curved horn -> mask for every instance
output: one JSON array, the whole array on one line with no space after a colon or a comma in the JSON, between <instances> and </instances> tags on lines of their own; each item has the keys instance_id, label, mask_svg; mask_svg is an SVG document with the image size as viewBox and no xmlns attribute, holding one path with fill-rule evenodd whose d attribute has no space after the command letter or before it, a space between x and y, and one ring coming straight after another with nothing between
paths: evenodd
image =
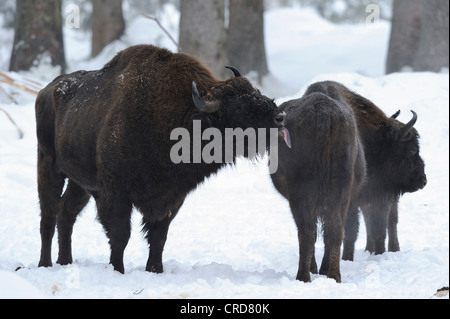
<instances>
[{"instance_id":1,"label":"curved horn","mask_svg":"<svg viewBox=\"0 0 450 319\"><path fill-rule=\"evenodd\" d=\"M241 73L240 72L238 69L232 66L225 66L225 68L231 70L234 74L235 77L242 77Z\"/></svg>"},{"instance_id":2,"label":"curved horn","mask_svg":"<svg viewBox=\"0 0 450 319\"><path fill-rule=\"evenodd\" d=\"M210 113L214 113L218 111L219 109L219 103L217 102L204 102L199 93L197 86L195 82L193 82L192 85L192 95L193 101L195 105L201 112Z\"/></svg>"},{"instance_id":3,"label":"curved horn","mask_svg":"<svg viewBox=\"0 0 450 319\"><path fill-rule=\"evenodd\" d=\"M401 136L404 140L408 135L416 123L418 119L418 116L416 112L412 111L411 112L413 113L413 117L411 121L405 125L405 126L402 130Z\"/></svg>"},{"instance_id":4,"label":"curved horn","mask_svg":"<svg viewBox=\"0 0 450 319\"><path fill-rule=\"evenodd\" d=\"M392 114L391 119L397 119L401 113L400 109L399 111L397 111L393 116Z\"/></svg>"}]
</instances>

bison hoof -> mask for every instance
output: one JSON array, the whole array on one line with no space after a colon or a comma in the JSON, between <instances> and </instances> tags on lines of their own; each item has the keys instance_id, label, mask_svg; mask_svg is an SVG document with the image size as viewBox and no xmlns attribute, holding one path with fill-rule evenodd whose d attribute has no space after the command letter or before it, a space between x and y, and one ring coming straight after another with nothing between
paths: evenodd
<instances>
[{"instance_id":1,"label":"bison hoof","mask_svg":"<svg viewBox=\"0 0 450 319\"><path fill-rule=\"evenodd\" d=\"M310 274L309 273L305 274L307 273L303 274L298 274L296 280L307 283L311 283L312 282Z\"/></svg>"},{"instance_id":2,"label":"bison hoof","mask_svg":"<svg viewBox=\"0 0 450 319\"><path fill-rule=\"evenodd\" d=\"M163 265L161 264L157 264L153 265L148 265L146 269L147 272L156 273L154 274L159 274L163 273Z\"/></svg>"},{"instance_id":3,"label":"bison hoof","mask_svg":"<svg viewBox=\"0 0 450 319\"><path fill-rule=\"evenodd\" d=\"M72 264L73 262L72 258L58 258L57 262L56 263L62 266L66 266Z\"/></svg>"},{"instance_id":4,"label":"bison hoof","mask_svg":"<svg viewBox=\"0 0 450 319\"><path fill-rule=\"evenodd\" d=\"M125 269L123 265L124 264L119 265L115 265L112 263L109 264L112 265L114 267L114 271L116 271L122 274L125 274Z\"/></svg>"},{"instance_id":5,"label":"bison hoof","mask_svg":"<svg viewBox=\"0 0 450 319\"><path fill-rule=\"evenodd\" d=\"M50 261L41 260L38 265L38 267L41 267L48 268L53 266L52 262Z\"/></svg>"}]
</instances>

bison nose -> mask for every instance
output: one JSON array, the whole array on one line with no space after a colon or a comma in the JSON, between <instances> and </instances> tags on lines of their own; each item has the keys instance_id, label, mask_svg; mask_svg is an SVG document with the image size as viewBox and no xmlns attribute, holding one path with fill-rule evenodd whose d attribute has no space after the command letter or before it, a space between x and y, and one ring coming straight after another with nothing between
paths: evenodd
<instances>
[{"instance_id":1,"label":"bison nose","mask_svg":"<svg viewBox=\"0 0 450 319\"><path fill-rule=\"evenodd\" d=\"M423 175L421 179L422 189L426 187L424 186L426 186L428 181L427 182L427 178L426 175Z\"/></svg>"},{"instance_id":2,"label":"bison nose","mask_svg":"<svg viewBox=\"0 0 450 319\"><path fill-rule=\"evenodd\" d=\"M275 124L280 127L283 127L285 124L285 122L287 114L284 112L280 113L275 117Z\"/></svg>"}]
</instances>

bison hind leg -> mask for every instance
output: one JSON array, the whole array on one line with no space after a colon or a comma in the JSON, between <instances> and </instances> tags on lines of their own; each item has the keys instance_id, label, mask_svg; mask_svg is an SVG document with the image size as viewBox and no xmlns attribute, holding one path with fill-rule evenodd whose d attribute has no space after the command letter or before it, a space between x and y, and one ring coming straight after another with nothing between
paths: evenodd
<instances>
[{"instance_id":1,"label":"bison hind leg","mask_svg":"<svg viewBox=\"0 0 450 319\"><path fill-rule=\"evenodd\" d=\"M325 252L319 273L325 275L329 278L334 279L339 283L341 282L340 264L341 254L341 247L344 237L344 220L348 210L348 200L342 200L340 205L335 202L333 206L327 205L322 214L324 214L323 222L324 222L323 228L325 248Z\"/></svg>"},{"instance_id":2,"label":"bison hind leg","mask_svg":"<svg viewBox=\"0 0 450 319\"><path fill-rule=\"evenodd\" d=\"M316 209L307 196L308 192L306 190L311 188L310 183L302 183L294 188L296 192L290 194L290 207L298 230L299 252L299 265L296 279L303 282L311 282L311 272L317 273L317 265L314 258L315 248L315 243L317 235L317 218Z\"/></svg>"},{"instance_id":3,"label":"bison hind leg","mask_svg":"<svg viewBox=\"0 0 450 319\"><path fill-rule=\"evenodd\" d=\"M69 182L63 196L62 207L57 223L58 234L59 252L57 263L61 265L67 265L73 263L71 244L71 238L74 224L78 215L89 202L90 196L85 190L72 181Z\"/></svg>"},{"instance_id":4,"label":"bison hind leg","mask_svg":"<svg viewBox=\"0 0 450 319\"><path fill-rule=\"evenodd\" d=\"M45 155L43 152L39 151L38 160L38 189L41 212L40 230L41 238L41 254L39 263L39 267L52 267L51 252L52 240L54 235L58 213L61 206L61 195L65 182L65 178L56 167L55 160L52 156Z\"/></svg>"}]
</instances>

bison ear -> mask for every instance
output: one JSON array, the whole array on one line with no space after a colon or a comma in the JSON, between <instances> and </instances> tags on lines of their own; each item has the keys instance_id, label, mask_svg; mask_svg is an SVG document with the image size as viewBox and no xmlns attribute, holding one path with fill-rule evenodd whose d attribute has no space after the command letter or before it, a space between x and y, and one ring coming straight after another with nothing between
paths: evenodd
<instances>
[{"instance_id":1,"label":"bison ear","mask_svg":"<svg viewBox=\"0 0 450 319\"><path fill-rule=\"evenodd\" d=\"M208 113L213 113L217 112L220 108L220 103L217 101L212 102L208 101L205 102L201 97L196 84L194 81L192 84L192 97L195 105L201 112Z\"/></svg>"},{"instance_id":2,"label":"bison ear","mask_svg":"<svg viewBox=\"0 0 450 319\"><path fill-rule=\"evenodd\" d=\"M401 113L400 109L399 111L397 111L393 116L392 114L391 119L397 119Z\"/></svg>"}]
</instances>

